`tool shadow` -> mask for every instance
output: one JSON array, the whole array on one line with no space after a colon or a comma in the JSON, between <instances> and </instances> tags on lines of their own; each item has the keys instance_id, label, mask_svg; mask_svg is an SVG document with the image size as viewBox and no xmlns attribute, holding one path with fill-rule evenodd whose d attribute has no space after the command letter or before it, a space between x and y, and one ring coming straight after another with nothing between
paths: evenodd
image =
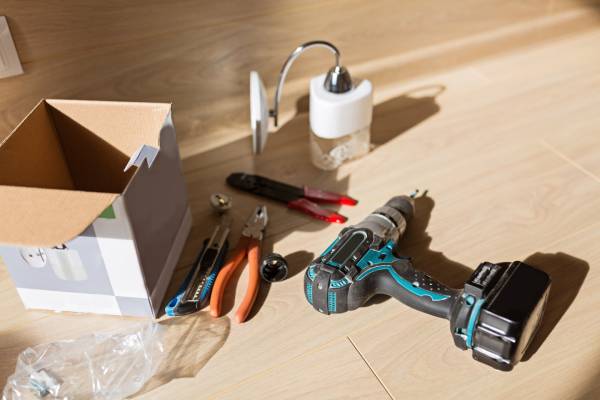
<instances>
[{"instance_id":1,"label":"tool shadow","mask_svg":"<svg viewBox=\"0 0 600 400\"><path fill-rule=\"evenodd\" d=\"M323 171L314 167L310 161L308 109L307 96L297 101L295 116L270 135L265 151L259 155L252 155L251 150L251 137L246 137L209 151L185 158L183 162L183 167L190 192L192 212L202 207L204 213L211 214L206 200L211 193L222 192L232 196L234 200L234 207L232 213L244 220L251 209L260 203L265 203L273 216L277 217L284 213L287 221L279 227L269 225L269 236L292 230L314 231L321 230L327 223L315 220L306 215L287 209L283 204L233 189L225 184L226 177L233 172L243 172L262 175L297 186L309 185L317 188L349 194L349 176L339 177L337 171ZM374 106L373 119L371 130L372 142L375 146L380 146L403 134L440 111L440 107L436 101L437 96L444 91L444 85L431 85L417 88ZM327 205L327 208L340 209L335 205Z\"/></svg>"},{"instance_id":2,"label":"tool shadow","mask_svg":"<svg viewBox=\"0 0 600 400\"><path fill-rule=\"evenodd\" d=\"M427 229L435 203L433 199L426 195L415 198L415 213L413 217L409 222L406 230L397 247L397 255L409 256L414 266L418 269L431 276L447 286L455 288L460 288L472 273L472 269L464 265L449 259L441 252L434 251L430 247L432 239L427 232ZM369 306L387 301L390 297L383 295L376 295L367 302L364 306Z\"/></svg>"},{"instance_id":3,"label":"tool shadow","mask_svg":"<svg viewBox=\"0 0 600 400\"><path fill-rule=\"evenodd\" d=\"M522 260L528 264L545 272L550 276L552 283L545 310L537 332L523 356L522 361L527 361L537 352L575 299L582 285L589 270L589 264L585 261L570 255L561 252L553 253L541 253L537 252ZM471 275L476 265L470 268L458 262L448 259L443 253L435 251L430 248L432 238L427 234L427 229L435 203L431 197L425 195L415 199L415 216L409 223L406 231L398 246L400 254L411 258L415 267L431 276L447 286L454 288L461 288ZM371 305L385 301L389 298L384 296L378 296L367 303ZM515 260L489 260L494 262Z\"/></svg>"},{"instance_id":4,"label":"tool shadow","mask_svg":"<svg viewBox=\"0 0 600 400\"><path fill-rule=\"evenodd\" d=\"M305 270L306 266L314 259L314 253L306 251L297 251L287 255L283 255L288 263L288 274L286 278L289 279L300 272ZM278 285L278 282L270 283L263 280L259 288L259 292L256 300L247 320L250 320L257 315L266 301L272 284ZM270 253L264 252L263 251L263 255L266 255Z\"/></svg>"},{"instance_id":5,"label":"tool shadow","mask_svg":"<svg viewBox=\"0 0 600 400\"><path fill-rule=\"evenodd\" d=\"M234 309L236 298L236 294L238 285L241 285L245 288L248 283L247 280L241 279L241 277L248 265L247 266L247 259L244 266L236 269L233 273L222 299L222 314L225 315ZM246 321L251 320L262 307L267 297L270 288L269 284L261 279L258 290L257 296ZM273 242L270 240L264 239L261 244L261 256L262 258L273 251ZM238 304L241 299L237 298ZM245 295L245 290L243 292Z\"/></svg>"},{"instance_id":6,"label":"tool shadow","mask_svg":"<svg viewBox=\"0 0 600 400\"><path fill-rule=\"evenodd\" d=\"M318 188L352 195L349 185L349 176L340 177L336 171L322 171L311 165L309 147L308 96L299 99L296 104L296 115L280 127L276 133L271 134L264 153L255 157L251 152L251 138L247 137L208 151L183 159L183 169L189 192L189 202L195 222L166 295L165 302L174 295L194 260L204 239L210 235L218 221L216 213L212 212L208 200L211 193L220 192L233 197L233 207L230 211L233 218L232 232L230 236L230 249L235 248L243 224L252 209L259 204L267 204L270 221L263 246L263 254L269 253L274 241L278 241L295 231L315 232L324 229L328 224L287 208L284 204L236 190L226 185L225 178L233 172L244 172L261 175L298 186L306 184ZM415 89L374 106L372 129L372 142L379 147L439 112L440 108L435 97L444 90L442 84ZM223 305L225 311L230 311L234 303L233 295L242 271L236 271L231 284L224 296ZM263 304L267 289L261 287L258 304ZM326 207L337 211L341 207L327 204Z\"/></svg>"},{"instance_id":7,"label":"tool shadow","mask_svg":"<svg viewBox=\"0 0 600 400\"><path fill-rule=\"evenodd\" d=\"M235 295L238 285L246 286L247 282L240 277L244 273L244 268L238 268L234 273L230 281L229 287L223 297L222 310L223 314L226 314L233 310L236 300ZM309 263L314 259L314 254L307 251L298 251L284 256L288 264L288 274L286 280L304 270ZM270 283L261 279L257 296L255 301L246 321L252 320L260 311L266 301L271 285L278 283ZM263 258L267 255L273 252L273 242L268 239L263 241L261 252Z\"/></svg>"}]
</instances>

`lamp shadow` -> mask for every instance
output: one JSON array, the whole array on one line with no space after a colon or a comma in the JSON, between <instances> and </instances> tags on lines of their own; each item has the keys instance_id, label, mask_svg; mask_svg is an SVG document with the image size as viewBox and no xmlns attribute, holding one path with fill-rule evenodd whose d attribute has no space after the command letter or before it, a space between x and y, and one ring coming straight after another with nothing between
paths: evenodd
<instances>
[{"instance_id":1,"label":"lamp shadow","mask_svg":"<svg viewBox=\"0 0 600 400\"><path fill-rule=\"evenodd\" d=\"M383 145L398 136L431 117L440 111L441 108L437 102L437 98L447 89L443 84L433 84L424 86L416 87L396 97L374 105L373 110L373 117L371 127L371 143L376 147ZM297 114L309 113L309 96L305 95L298 99L296 103L296 108Z\"/></svg>"},{"instance_id":2,"label":"lamp shadow","mask_svg":"<svg viewBox=\"0 0 600 400\"><path fill-rule=\"evenodd\" d=\"M570 255L561 252L553 253L541 253L537 252L527 257L523 262L545 272L550 276L552 283L549 295L543 316L537 331L523 356L522 361L528 361L539 349L570 306L577 295L589 270L589 264L585 261ZM454 288L462 288L473 272L471 268L447 258L443 253L435 251L430 248L432 238L427 234L427 229L435 203L431 197L425 195L415 198L415 215L408 224L407 230L398 245L398 253L410 257L415 267L436 279L446 286ZM387 300L388 296L375 296L366 305L371 305L380 303Z\"/></svg>"},{"instance_id":3,"label":"lamp shadow","mask_svg":"<svg viewBox=\"0 0 600 400\"><path fill-rule=\"evenodd\" d=\"M436 100L445 90L445 86L440 84L434 84L415 88L399 96L375 105L373 112L373 119L371 129L371 141L374 146L381 146L403 133L408 131L420 123L428 119L440 111L440 107Z\"/></svg>"}]
</instances>

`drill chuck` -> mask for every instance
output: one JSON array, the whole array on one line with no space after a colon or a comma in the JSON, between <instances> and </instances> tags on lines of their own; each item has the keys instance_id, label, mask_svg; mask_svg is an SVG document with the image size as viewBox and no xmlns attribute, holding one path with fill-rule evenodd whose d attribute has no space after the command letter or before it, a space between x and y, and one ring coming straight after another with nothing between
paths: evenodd
<instances>
[{"instance_id":1,"label":"drill chuck","mask_svg":"<svg viewBox=\"0 0 600 400\"><path fill-rule=\"evenodd\" d=\"M404 233L408 222L414 214L414 199L409 196L396 196L389 200L387 203L370 214L362 221L353 227L370 230L376 238L377 237L384 241L392 240L396 243Z\"/></svg>"},{"instance_id":2,"label":"drill chuck","mask_svg":"<svg viewBox=\"0 0 600 400\"><path fill-rule=\"evenodd\" d=\"M396 255L396 245L414 214L415 204L412 196L395 196L356 225L344 229L329 247L307 267L305 278L305 294L308 301L315 309L324 314L340 313L353 310L361 306L376 294L388 295L413 308L438 317L448 319L455 344L462 349L472 349L473 358L501 370L510 370L522 357L540 322L549 291L550 278L543 272L520 262L494 264L482 262L461 290L449 288L413 267L410 258Z\"/></svg>"}]
</instances>

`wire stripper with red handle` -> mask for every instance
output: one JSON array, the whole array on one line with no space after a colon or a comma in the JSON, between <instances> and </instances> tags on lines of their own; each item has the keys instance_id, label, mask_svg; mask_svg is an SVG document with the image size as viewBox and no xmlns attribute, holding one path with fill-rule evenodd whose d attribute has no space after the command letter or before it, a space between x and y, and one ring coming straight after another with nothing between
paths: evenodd
<instances>
[{"instance_id":1,"label":"wire stripper with red handle","mask_svg":"<svg viewBox=\"0 0 600 400\"><path fill-rule=\"evenodd\" d=\"M313 188L307 186L299 187L291 185L260 176L242 173L232 173L227 179L227 183L232 187L264 197L285 203L289 208L297 210L309 215L314 218L329 222L343 223L347 221L346 217L334 211L320 207L317 203L323 203L345 205L353 206L357 204L357 200L345 195Z\"/></svg>"}]
</instances>

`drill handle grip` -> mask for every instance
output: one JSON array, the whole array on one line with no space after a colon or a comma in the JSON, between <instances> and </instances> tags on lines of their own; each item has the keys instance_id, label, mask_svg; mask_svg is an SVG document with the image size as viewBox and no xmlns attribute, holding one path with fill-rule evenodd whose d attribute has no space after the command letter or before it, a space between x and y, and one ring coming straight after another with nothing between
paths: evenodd
<instances>
[{"instance_id":1,"label":"drill handle grip","mask_svg":"<svg viewBox=\"0 0 600 400\"><path fill-rule=\"evenodd\" d=\"M453 305L459 292L448 288L424 273L415 269L409 259L398 259L390 263L375 264L363 269L356 277L354 281L360 285L355 285L355 289L362 289L374 294L383 294L391 296L408 306L431 315L448 319ZM361 285L361 281L365 282Z\"/></svg>"}]
</instances>

